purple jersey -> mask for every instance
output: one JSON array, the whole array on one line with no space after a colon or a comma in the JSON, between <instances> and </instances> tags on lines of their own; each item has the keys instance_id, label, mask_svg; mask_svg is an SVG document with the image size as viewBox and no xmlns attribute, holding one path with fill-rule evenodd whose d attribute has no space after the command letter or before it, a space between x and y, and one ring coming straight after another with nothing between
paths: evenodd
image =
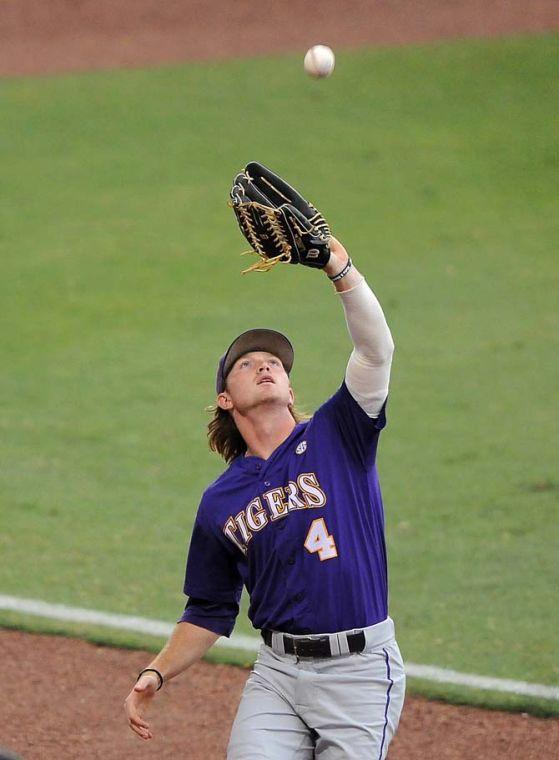
<instances>
[{"instance_id":1,"label":"purple jersey","mask_svg":"<svg viewBox=\"0 0 559 760\"><path fill-rule=\"evenodd\" d=\"M237 457L223 474L204 492L198 511L189 550L184 590L190 599L181 619L229 636L234 626L243 583L250 596L249 616L255 628L276 630L294 634L326 633L370 626L387 618L387 570L383 508L375 461L379 433L386 423L384 406L377 419L371 419L352 397L344 382L336 393L320 407L309 421L300 423L266 461L258 457Z\"/></svg>"}]
</instances>

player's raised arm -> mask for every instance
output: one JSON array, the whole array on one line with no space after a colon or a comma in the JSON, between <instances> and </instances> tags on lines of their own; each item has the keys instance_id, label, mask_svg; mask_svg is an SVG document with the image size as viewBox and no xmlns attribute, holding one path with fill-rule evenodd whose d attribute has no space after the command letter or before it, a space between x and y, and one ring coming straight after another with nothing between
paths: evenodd
<instances>
[{"instance_id":1,"label":"player's raised arm","mask_svg":"<svg viewBox=\"0 0 559 760\"><path fill-rule=\"evenodd\" d=\"M378 416L387 397L392 355L394 347L391 335L378 300L355 267L342 244L331 235L329 225L317 209L283 179L261 164L252 161L236 176L230 193L231 203L241 231L259 260L245 271L268 271L279 263L299 264L312 268L323 269L333 283L342 300L348 327L354 346L346 372L346 385L352 396L366 413L373 418Z\"/></svg>"},{"instance_id":2,"label":"player's raised arm","mask_svg":"<svg viewBox=\"0 0 559 760\"><path fill-rule=\"evenodd\" d=\"M390 372L394 345L391 334L379 302L362 275L356 269L342 244L332 237L330 245L331 251L330 259L324 270L334 285L341 298L348 328L354 347L347 366L345 379L349 391L365 412L371 417L377 417L388 395Z\"/></svg>"}]
</instances>

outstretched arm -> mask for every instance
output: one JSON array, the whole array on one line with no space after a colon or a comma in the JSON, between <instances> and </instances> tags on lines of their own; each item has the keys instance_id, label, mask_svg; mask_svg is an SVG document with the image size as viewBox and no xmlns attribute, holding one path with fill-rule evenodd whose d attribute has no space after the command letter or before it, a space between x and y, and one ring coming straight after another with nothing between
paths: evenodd
<instances>
[{"instance_id":1,"label":"outstretched arm","mask_svg":"<svg viewBox=\"0 0 559 760\"><path fill-rule=\"evenodd\" d=\"M165 682L182 672L200 659L219 637L218 634L187 622L182 622L177 624L169 640L162 650L147 667L155 669L160 672ZM124 705L130 728L139 736L146 740L151 739L153 735L149 723L145 720L144 715L160 684L159 678L156 673L149 671L141 676L126 699Z\"/></svg>"},{"instance_id":2,"label":"outstretched arm","mask_svg":"<svg viewBox=\"0 0 559 760\"><path fill-rule=\"evenodd\" d=\"M348 390L357 402L372 419L378 416L387 397L394 344L380 304L362 276L353 265L344 277L333 283L341 298L348 328L354 347L347 366L345 378ZM324 270L329 277L334 277L344 270L349 258L344 246L334 238L330 240L331 257Z\"/></svg>"}]
</instances>

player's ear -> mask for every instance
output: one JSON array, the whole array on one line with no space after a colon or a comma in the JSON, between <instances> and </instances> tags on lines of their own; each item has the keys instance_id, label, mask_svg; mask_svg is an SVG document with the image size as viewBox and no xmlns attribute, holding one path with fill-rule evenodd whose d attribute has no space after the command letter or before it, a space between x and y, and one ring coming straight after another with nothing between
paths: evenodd
<instances>
[{"instance_id":1,"label":"player's ear","mask_svg":"<svg viewBox=\"0 0 559 760\"><path fill-rule=\"evenodd\" d=\"M290 404L288 405L293 406L294 404L295 398L293 390L290 385L289 389L290 399Z\"/></svg>"},{"instance_id":2,"label":"player's ear","mask_svg":"<svg viewBox=\"0 0 559 760\"><path fill-rule=\"evenodd\" d=\"M233 406L231 398L227 392L223 392L218 395L216 403L219 408L225 411L230 410Z\"/></svg>"}]
</instances>

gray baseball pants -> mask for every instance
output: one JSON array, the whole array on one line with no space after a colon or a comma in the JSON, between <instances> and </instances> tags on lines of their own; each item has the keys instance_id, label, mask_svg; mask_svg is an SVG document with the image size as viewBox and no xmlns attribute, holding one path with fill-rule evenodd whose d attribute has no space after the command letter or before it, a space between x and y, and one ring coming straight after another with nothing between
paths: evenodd
<instances>
[{"instance_id":1,"label":"gray baseball pants","mask_svg":"<svg viewBox=\"0 0 559 760\"><path fill-rule=\"evenodd\" d=\"M294 655L282 654L263 644L244 691L233 726L227 754L228 760L366 760L384 760L391 740L397 728L404 700L405 676L402 658L394 636L394 623L389 619L365 629L366 647L362 653L340 655L327 658L298 658ZM343 635L332 634L343 642Z\"/></svg>"}]
</instances>

